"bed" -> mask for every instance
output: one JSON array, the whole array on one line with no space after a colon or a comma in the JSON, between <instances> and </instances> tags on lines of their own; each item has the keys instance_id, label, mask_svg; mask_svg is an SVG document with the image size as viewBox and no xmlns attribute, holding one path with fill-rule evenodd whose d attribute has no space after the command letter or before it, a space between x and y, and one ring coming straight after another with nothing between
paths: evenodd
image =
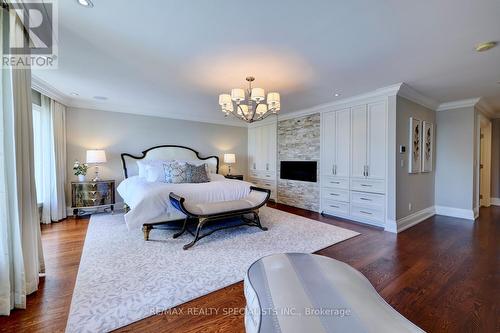
<instances>
[{"instance_id":1,"label":"bed","mask_svg":"<svg viewBox=\"0 0 500 333\"><path fill-rule=\"evenodd\" d=\"M215 156L202 157L197 151L188 147L173 145L162 145L150 148L144 151L138 156L127 153L121 154L124 177L117 190L127 206L127 211L125 215L125 221L129 230L142 228L145 240L149 240L149 233L155 227L176 221L184 220L185 215L171 205L169 195L172 192L185 198L191 202L200 203L205 203L235 200L239 200L247 196L250 192L251 183L232 179L227 179L223 176L218 174L219 168L219 158ZM138 176L137 160L178 160L205 163L208 167L210 182L193 184L189 183L175 184L156 182L149 182Z\"/></svg>"}]
</instances>

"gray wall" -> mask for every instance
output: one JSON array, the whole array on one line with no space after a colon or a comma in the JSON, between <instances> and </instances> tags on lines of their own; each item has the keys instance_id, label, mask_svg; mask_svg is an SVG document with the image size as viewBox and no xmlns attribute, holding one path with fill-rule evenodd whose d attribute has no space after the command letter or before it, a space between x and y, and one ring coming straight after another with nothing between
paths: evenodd
<instances>
[{"instance_id":1,"label":"gray wall","mask_svg":"<svg viewBox=\"0 0 500 333\"><path fill-rule=\"evenodd\" d=\"M500 198L500 119L493 119L492 122L492 141L491 154L492 152L491 161L491 198Z\"/></svg>"},{"instance_id":2,"label":"gray wall","mask_svg":"<svg viewBox=\"0 0 500 333\"><path fill-rule=\"evenodd\" d=\"M174 144L186 146L197 150L201 156L215 155L220 157L220 173L227 173L227 168L223 163L223 152L235 153L237 164L232 166L232 174L247 174L247 128L155 117L135 115L122 113L70 108L67 112L67 152L69 181L76 179L72 171L72 165L75 160L85 161L87 149L105 149L108 162L100 167L102 178L117 180L117 185L123 178L120 154L124 152L139 154L144 150L153 146L164 144ZM93 174L95 170L91 169L88 176ZM118 197L117 202L122 201Z\"/></svg>"},{"instance_id":3,"label":"gray wall","mask_svg":"<svg viewBox=\"0 0 500 333\"><path fill-rule=\"evenodd\" d=\"M435 202L434 194L435 188L435 164L432 172L413 174L408 174L408 156L409 134L409 121L410 117L436 124L436 113L432 110L426 108L402 97L398 96L396 110L396 143L397 147L396 170L396 219L400 219L407 216L424 209L434 206ZM407 149L405 154L400 154L399 149L400 145L405 145ZM434 147L434 154L433 161L436 161L436 147ZM412 206L411 211L409 207L410 202ZM403 166L401 166L401 160L403 160ZM435 128L435 136L437 132Z\"/></svg>"},{"instance_id":4,"label":"gray wall","mask_svg":"<svg viewBox=\"0 0 500 333\"><path fill-rule=\"evenodd\" d=\"M475 112L473 107L463 108L436 112L436 153L435 166L436 170L435 187L435 202L437 206L443 206L470 210L473 209L475 148L474 145L475 139L474 135L475 131Z\"/></svg>"},{"instance_id":5,"label":"gray wall","mask_svg":"<svg viewBox=\"0 0 500 333\"><path fill-rule=\"evenodd\" d=\"M278 202L293 206L315 211L319 211L319 179L320 139L320 114L316 113L302 117L278 121ZM318 161L317 169L318 179L317 183L289 180L282 180L279 176L280 172L279 167L280 161L285 161L288 160L298 160L305 161L309 160Z\"/></svg>"}]
</instances>

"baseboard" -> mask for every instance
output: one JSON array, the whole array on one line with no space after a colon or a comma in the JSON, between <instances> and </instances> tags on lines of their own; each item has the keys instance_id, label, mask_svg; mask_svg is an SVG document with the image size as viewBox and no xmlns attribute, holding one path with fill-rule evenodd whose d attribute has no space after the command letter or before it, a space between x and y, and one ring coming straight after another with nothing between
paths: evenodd
<instances>
[{"instance_id":1,"label":"baseboard","mask_svg":"<svg viewBox=\"0 0 500 333\"><path fill-rule=\"evenodd\" d=\"M490 203L491 205L500 206L500 198L493 197L490 199Z\"/></svg>"},{"instance_id":2,"label":"baseboard","mask_svg":"<svg viewBox=\"0 0 500 333\"><path fill-rule=\"evenodd\" d=\"M388 220L385 227L385 231L394 233L398 233L403 231L435 215L435 210L434 206L432 206L427 208L423 209L412 214L397 220L396 221L392 220Z\"/></svg>"},{"instance_id":3,"label":"baseboard","mask_svg":"<svg viewBox=\"0 0 500 333\"><path fill-rule=\"evenodd\" d=\"M118 202L114 204L114 210L115 212L123 210L124 202ZM73 214L73 209L70 207L66 207L67 212L67 216L72 216ZM89 210L91 209L90 207Z\"/></svg>"},{"instance_id":4,"label":"baseboard","mask_svg":"<svg viewBox=\"0 0 500 333\"><path fill-rule=\"evenodd\" d=\"M469 209L464 209L451 207L443 206L435 206L435 210L437 215L441 215L458 218L466 219L471 220L475 220L475 213L473 209L467 210Z\"/></svg>"}]
</instances>

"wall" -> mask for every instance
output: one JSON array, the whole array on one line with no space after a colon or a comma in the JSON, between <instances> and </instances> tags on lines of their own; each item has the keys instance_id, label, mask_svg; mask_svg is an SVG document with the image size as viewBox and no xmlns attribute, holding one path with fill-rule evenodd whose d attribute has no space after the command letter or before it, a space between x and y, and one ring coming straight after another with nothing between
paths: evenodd
<instances>
[{"instance_id":1,"label":"wall","mask_svg":"<svg viewBox=\"0 0 500 333\"><path fill-rule=\"evenodd\" d=\"M278 121L278 202L293 206L315 211L319 211L319 179L320 139L320 114L316 113L302 117ZM279 174L280 174L279 165L281 160L312 160L318 161L318 166L317 170L318 176L318 182L315 183L280 179Z\"/></svg>"},{"instance_id":2,"label":"wall","mask_svg":"<svg viewBox=\"0 0 500 333\"><path fill-rule=\"evenodd\" d=\"M492 145L491 154L492 152L491 161L491 172L492 170L491 179L491 198L500 198L500 119L493 119L492 122Z\"/></svg>"},{"instance_id":3,"label":"wall","mask_svg":"<svg viewBox=\"0 0 500 333\"><path fill-rule=\"evenodd\" d=\"M75 160L85 161L86 149L105 149L108 162L100 167L102 179L116 179L118 184L123 178L120 154L125 152L138 155L144 150L153 146L164 144L174 144L186 146L194 149L199 152L201 156L216 155L220 158L220 173L227 173L227 166L223 165L223 152L235 153L237 164L232 166L232 174L247 174L247 128L155 117L135 115L122 113L70 108L67 112L67 152L69 181L76 179L72 171L72 165ZM94 172L93 167L89 172L88 178ZM117 202L123 201L118 196ZM69 206L71 201L67 201ZM69 200L69 192L67 196Z\"/></svg>"},{"instance_id":4,"label":"wall","mask_svg":"<svg viewBox=\"0 0 500 333\"><path fill-rule=\"evenodd\" d=\"M420 120L436 124L436 113L432 110L424 107L398 95L397 99L396 124L396 144L397 148L396 169L396 219L400 219L419 211L434 206L435 202L434 194L435 188L435 165L432 172L413 174L408 174L409 128L409 118L413 117ZM406 146L407 149L405 154L399 154L399 147L402 145ZM433 161L436 161L436 147L434 147ZM412 209L408 208L411 202ZM435 137L437 132L435 129Z\"/></svg>"},{"instance_id":5,"label":"wall","mask_svg":"<svg viewBox=\"0 0 500 333\"><path fill-rule=\"evenodd\" d=\"M440 206L463 209L472 211L473 207L474 181L474 164L475 158L474 153L475 149L474 145L475 139L474 135L475 129L475 113L473 107L466 107L452 110L440 111L436 113L436 137L435 190L435 200L436 206Z\"/></svg>"}]
</instances>

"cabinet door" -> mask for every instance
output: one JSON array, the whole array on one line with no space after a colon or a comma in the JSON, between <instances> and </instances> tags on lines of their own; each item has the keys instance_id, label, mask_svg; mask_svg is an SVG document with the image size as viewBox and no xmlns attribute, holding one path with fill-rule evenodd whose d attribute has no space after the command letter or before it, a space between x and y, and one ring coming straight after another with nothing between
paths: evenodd
<instances>
[{"instance_id":1,"label":"cabinet door","mask_svg":"<svg viewBox=\"0 0 500 333\"><path fill-rule=\"evenodd\" d=\"M365 177L364 173L366 165L367 147L367 116L366 105L353 107L351 110L351 154L352 158L351 163L351 177Z\"/></svg>"},{"instance_id":2,"label":"cabinet door","mask_svg":"<svg viewBox=\"0 0 500 333\"><path fill-rule=\"evenodd\" d=\"M335 133L336 127L336 112L329 112L322 115L321 124L321 150L322 148L321 165L322 175L334 175L335 155L336 137Z\"/></svg>"},{"instance_id":3,"label":"cabinet door","mask_svg":"<svg viewBox=\"0 0 500 333\"><path fill-rule=\"evenodd\" d=\"M256 158L257 170L262 171L266 170L267 146L267 132L266 132L264 127L262 126L258 126L260 127L256 127L256 132L257 136L256 141L257 141L256 145L257 149Z\"/></svg>"},{"instance_id":4,"label":"cabinet door","mask_svg":"<svg viewBox=\"0 0 500 333\"><path fill-rule=\"evenodd\" d=\"M266 126L267 136L268 141L267 144L268 149L267 150L267 165L268 171L275 172L276 172L277 149L277 125L278 124L274 123Z\"/></svg>"},{"instance_id":5,"label":"cabinet door","mask_svg":"<svg viewBox=\"0 0 500 333\"><path fill-rule=\"evenodd\" d=\"M385 102L380 102L378 103L368 104L367 115L368 113L368 149L367 154L368 176L369 178L380 179L385 179L386 167L386 106Z\"/></svg>"},{"instance_id":6,"label":"cabinet door","mask_svg":"<svg viewBox=\"0 0 500 333\"><path fill-rule=\"evenodd\" d=\"M249 128L248 131L248 162L249 170L256 170L256 128Z\"/></svg>"},{"instance_id":7,"label":"cabinet door","mask_svg":"<svg viewBox=\"0 0 500 333\"><path fill-rule=\"evenodd\" d=\"M351 120L350 109L344 109L336 112L335 149L335 175L343 177L349 177L350 157L350 124Z\"/></svg>"}]
</instances>

